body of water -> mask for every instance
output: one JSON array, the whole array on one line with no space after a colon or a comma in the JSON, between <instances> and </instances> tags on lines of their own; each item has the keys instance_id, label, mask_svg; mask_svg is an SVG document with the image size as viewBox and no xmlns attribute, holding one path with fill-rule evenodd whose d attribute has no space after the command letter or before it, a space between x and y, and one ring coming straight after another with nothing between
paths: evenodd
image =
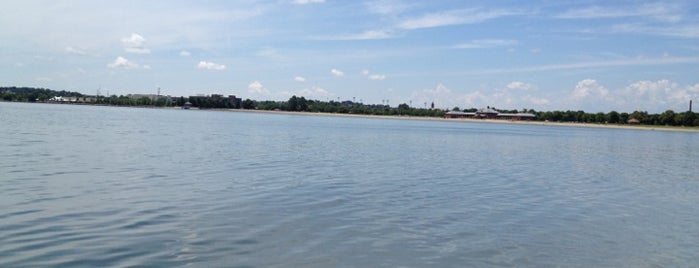
<instances>
[{"instance_id":1,"label":"body of water","mask_svg":"<svg viewBox=\"0 0 699 268\"><path fill-rule=\"evenodd\" d=\"M0 267L127 267L132 266L165 267L189 266L202 267L690 267L699 265L699 133L361 118L205 111L13 103L0 103Z\"/></svg>"}]
</instances>

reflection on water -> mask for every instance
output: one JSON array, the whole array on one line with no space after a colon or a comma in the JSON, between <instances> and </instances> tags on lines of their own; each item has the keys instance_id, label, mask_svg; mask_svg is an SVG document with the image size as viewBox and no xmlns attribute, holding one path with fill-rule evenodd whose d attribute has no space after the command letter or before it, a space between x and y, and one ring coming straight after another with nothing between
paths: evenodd
<instances>
[{"instance_id":1,"label":"reflection on water","mask_svg":"<svg viewBox=\"0 0 699 268\"><path fill-rule=\"evenodd\" d=\"M691 133L375 119L312 116L34 104L0 103L0 254L1 267L32 266L133 266L166 267L178 266L281 267L420 267L547 266L602 267L693 266L699 257L695 236L699 231L699 183L696 179L699 135Z\"/></svg>"}]
</instances>

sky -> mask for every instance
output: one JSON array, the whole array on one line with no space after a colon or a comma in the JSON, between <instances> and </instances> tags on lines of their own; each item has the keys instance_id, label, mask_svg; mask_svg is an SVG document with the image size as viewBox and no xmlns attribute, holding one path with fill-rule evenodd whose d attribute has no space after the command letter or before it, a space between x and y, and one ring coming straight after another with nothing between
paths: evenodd
<instances>
[{"instance_id":1,"label":"sky","mask_svg":"<svg viewBox=\"0 0 699 268\"><path fill-rule=\"evenodd\" d=\"M300 0L178 1L10 0L0 2L0 86L26 86L75 91L90 95L155 94L160 89L163 95L181 96L217 94L234 95L255 100L285 100L293 95L320 100L352 100L365 103L397 105L402 103L424 108L433 102L439 108L479 108L488 106L500 109L583 110L587 112L687 111L690 99L699 103L699 4L696 0L658 1L416 1L384 0L374 1Z\"/></svg>"}]
</instances>

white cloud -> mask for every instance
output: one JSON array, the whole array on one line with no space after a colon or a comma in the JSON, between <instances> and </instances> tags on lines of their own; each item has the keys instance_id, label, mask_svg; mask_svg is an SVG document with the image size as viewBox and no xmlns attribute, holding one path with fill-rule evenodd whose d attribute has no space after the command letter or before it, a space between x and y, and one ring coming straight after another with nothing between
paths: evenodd
<instances>
[{"instance_id":1,"label":"white cloud","mask_svg":"<svg viewBox=\"0 0 699 268\"><path fill-rule=\"evenodd\" d=\"M248 92L254 94L258 94L269 95L270 93L270 91L263 86L259 81L255 80L248 85Z\"/></svg>"},{"instance_id":2,"label":"white cloud","mask_svg":"<svg viewBox=\"0 0 699 268\"><path fill-rule=\"evenodd\" d=\"M621 93L629 99L634 100L639 103L654 104L677 104L689 100L692 96L688 90L686 90L692 88L682 89L679 85L668 80L653 81L645 80L635 82L626 87Z\"/></svg>"},{"instance_id":3,"label":"white cloud","mask_svg":"<svg viewBox=\"0 0 699 268\"><path fill-rule=\"evenodd\" d=\"M126 52L138 54L149 54L151 50L145 47L146 39L142 36L138 34L132 32L131 36L120 39L122 43Z\"/></svg>"},{"instance_id":4,"label":"white cloud","mask_svg":"<svg viewBox=\"0 0 699 268\"><path fill-rule=\"evenodd\" d=\"M538 88L534 85L528 84L521 82L515 81L501 88L490 88L465 92L448 88L442 84L438 84L435 88L424 89L420 91L414 91L410 98L416 104L421 107L425 102L429 104L434 101L436 107L450 109L456 106L462 109L467 108L482 108L488 106L511 110L512 109L531 108L538 109L549 106L551 102L548 98L529 94L521 94L525 92L529 93ZM528 91L524 91L525 87Z\"/></svg>"},{"instance_id":5,"label":"white cloud","mask_svg":"<svg viewBox=\"0 0 699 268\"><path fill-rule=\"evenodd\" d=\"M385 30L368 30L363 32L355 34L351 34L332 36L323 37L315 38L321 40L375 40L395 38L396 36L394 32Z\"/></svg>"},{"instance_id":6,"label":"white cloud","mask_svg":"<svg viewBox=\"0 0 699 268\"><path fill-rule=\"evenodd\" d=\"M344 72L341 71L336 69L332 69L330 72L335 76L338 77L342 77L344 76Z\"/></svg>"},{"instance_id":7,"label":"white cloud","mask_svg":"<svg viewBox=\"0 0 699 268\"><path fill-rule=\"evenodd\" d=\"M470 42L457 45L452 48L465 49L488 48L504 46L511 46L519 44L517 40L498 39L483 39L479 40L473 40Z\"/></svg>"},{"instance_id":8,"label":"white cloud","mask_svg":"<svg viewBox=\"0 0 699 268\"><path fill-rule=\"evenodd\" d=\"M609 90L602 86L598 84L596 80L590 79L585 79L577 83L572 93L572 97L575 99L581 99L586 98L591 96L594 97L605 97L609 95Z\"/></svg>"},{"instance_id":9,"label":"white cloud","mask_svg":"<svg viewBox=\"0 0 699 268\"><path fill-rule=\"evenodd\" d=\"M514 81L506 85L506 89L513 90L529 90L533 88L533 85L519 81Z\"/></svg>"},{"instance_id":10,"label":"white cloud","mask_svg":"<svg viewBox=\"0 0 699 268\"><path fill-rule=\"evenodd\" d=\"M452 90L440 83L433 88L428 88L413 92L407 101L408 102L412 101L415 107L421 107L426 104L427 107L431 107L430 106L433 101L435 104L435 108L451 108L455 106L462 105L461 101L457 100L457 96L452 91Z\"/></svg>"},{"instance_id":11,"label":"white cloud","mask_svg":"<svg viewBox=\"0 0 699 268\"><path fill-rule=\"evenodd\" d=\"M120 69L134 69L139 67L139 65L134 62L130 61L127 59L123 57L119 56L111 63L107 65L109 68Z\"/></svg>"},{"instance_id":12,"label":"white cloud","mask_svg":"<svg viewBox=\"0 0 699 268\"><path fill-rule=\"evenodd\" d=\"M651 18L662 21L671 22L681 21L682 17L679 13L681 9L679 6L665 3L650 3L634 7L627 6L619 7L605 7L595 6L577 9L571 9L555 16L556 18L565 19L607 19L631 17L638 17Z\"/></svg>"},{"instance_id":13,"label":"white cloud","mask_svg":"<svg viewBox=\"0 0 699 268\"><path fill-rule=\"evenodd\" d=\"M184 51L180 51L179 54L180 56L187 57L191 56L191 53L189 51L183 50Z\"/></svg>"},{"instance_id":14,"label":"white cloud","mask_svg":"<svg viewBox=\"0 0 699 268\"><path fill-rule=\"evenodd\" d=\"M688 86L687 89L692 92L694 92L694 94L699 94L699 83L697 84L696 84L692 86Z\"/></svg>"},{"instance_id":15,"label":"white cloud","mask_svg":"<svg viewBox=\"0 0 699 268\"><path fill-rule=\"evenodd\" d=\"M75 48L71 46L67 46L65 49L66 52L70 54L82 55L86 55L87 53L83 50L76 48Z\"/></svg>"},{"instance_id":16,"label":"white cloud","mask_svg":"<svg viewBox=\"0 0 699 268\"><path fill-rule=\"evenodd\" d=\"M387 76L382 74L372 74L367 70L362 70L362 74L368 78L370 80L383 80L387 78Z\"/></svg>"},{"instance_id":17,"label":"white cloud","mask_svg":"<svg viewBox=\"0 0 699 268\"><path fill-rule=\"evenodd\" d=\"M201 69L212 70L220 71L221 70L225 70L226 68L226 66L222 64L219 64L211 62L204 61L200 61L197 66L197 68Z\"/></svg>"},{"instance_id":18,"label":"white cloud","mask_svg":"<svg viewBox=\"0 0 699 268\"><path fill-rule=\"evenodd\" d=\"M661 112L670 109L676 111L684 111L688 104L689 100L699 98L699 91L696 86L682 86L669 80L665 79L655 81L645 80L634 82L622 88L618 88L613 90L609 90L592 79L585 79L578 83L572 93L568 103L564 103L568 108L577 106L589 112L593 109L598 109L605 112L613 110L631 112L636 110L654 113Z\"/></svg>"},{"instance_id":19,"label":"white cloud","mask_svg":"<svg viewBox=\"0 0 699 268\"><path fill-rule=\"evenodd\" d=\"M308 88L300 90L297 95L302 96L309 99L321 99L331 97L331 94L326 90L322 88L318 87L310 87L312 88Z\"/></svg>"},{"instance_id":20,"label":"white cloud","mask_svg":"<svg viewBox=\"0 0 699 268\"><path fill-rule=\"evenodd\" d=\"M467 24L473 24L502 17L520 14L522 12L507 10L485 10L473 8L469 9L454 10L436 13L430 13L417 18L408 19L403 21L398 24L399 28L408 30L456 25Z\"/></svg>"},{"instance_id":21,"label":"white cloud","mask_svg":"<svg viewBox=\"0 0 699 268\"><path fill-rule=\"evenodd\" d=\"M644 80L635 82L630 84L624 88L616 91L615 97L621 105L626 111L632 111L636 110L654 112L661 112L670 109L676 111L686 111L689 100L695 100L699 99L699 84L687 86L682 86L676 83L666 79L656 81Z\"/></svg>"},{"instance_id":22,"label":"white cloud","mask_svg":"<svg viewBox=\"0 0 699 268\"><path fill-rule=\"evenodd\" d=\"M628 57L630 58L616 59L612 60L592 61L579 62L560 64L553 64L533 66L512 68L510 69L494 69L486 70L468 74L493 74L515 72L535 72L556 71L570 69L586 69L604 67L629 66L655 66L694 63L699 63L699 57Z\"/></svg>"},{"instance_id":23,"label":"white cloud","mask_svg":"<svg viewBox=\"0 0 699 268\"><path fill-rule=\"evenodd\" d=\"M367 77L371 80L382 80L386 79L386 75L378 74L372 74Z\"/></svg>"},{"instance_id":24,"label":"white cloud","mask_svg":"<svg viewBox=\"0 0 699 268\"><path fill-rule=\"evenodd\" d=\"M292 0L291 3L300 5L311 4L319 3L323 3L326 1L324 0Z\"/></svg>"},{"instance_id":25,"label":"white cloud","mask_svg":"<svg viewBox=\"0 0 699 268\"><path fill-rule=\"evenodd\" d=\"M304 77L300 76L296 76L294 79L294 81L298 82L302 82L302 83L306 81L306 79Z\"/></svg>"},{"instance_id":26,"label":"white cloud","mask_svg":"<svg viewBox=\"0 0 699 268\"><path fill-rule=\"evenodd\" d=\"M540 107L549 105L551 103L547 98L537 97L529 95L527 95L522 98L523 102L523 105L530 104Z\"/></svg>"},{"instance_id":27,"label":"white cloud","mask_svg":"<svg viewBox=\"0 0 699 268\"><path fill-rule=\"evenodd\" d=\"M619 24L612 26L612 31L614 32L657 35L673 37L690 38L694 39L699 38L699 24L694 24L680 25L674 24L666 26L655 26L657 25L650 26L645 24L633 23L631 24Z\"/></svg>"}]
</instances>

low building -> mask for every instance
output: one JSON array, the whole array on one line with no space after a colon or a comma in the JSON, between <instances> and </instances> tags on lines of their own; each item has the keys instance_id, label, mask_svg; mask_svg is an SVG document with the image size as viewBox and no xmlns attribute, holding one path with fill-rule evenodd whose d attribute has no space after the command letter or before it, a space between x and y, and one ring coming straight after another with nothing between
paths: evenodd
<instances>
[{"instance_id":1,"label":"low building","mask_svg":"<svg viewBox=\"0 0 699 268\"><path fill-rule=\"evenodd\" d=\"M204 95L193 96L189 96L189 100L192 104L192 106L202 108L229 108L238 109L242 108L242 98L238 98L234 95L230 95L226 97L220 94L212 94L208 96Z\"/></svg>"},{"instance_id":2,"label":"low building","mask_svg":"<svg viewBox=\"0 0 699 268\"><path fill-rule=\"evenodd\" d=\"M501 113L494 109L490 108L483 108L473 112L450 111L445 114L445 118L462 118L485 119L492 119L515 120L531 120L537 117L533 114L527 113Z\"/></svg>"}]
</instances>

